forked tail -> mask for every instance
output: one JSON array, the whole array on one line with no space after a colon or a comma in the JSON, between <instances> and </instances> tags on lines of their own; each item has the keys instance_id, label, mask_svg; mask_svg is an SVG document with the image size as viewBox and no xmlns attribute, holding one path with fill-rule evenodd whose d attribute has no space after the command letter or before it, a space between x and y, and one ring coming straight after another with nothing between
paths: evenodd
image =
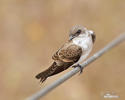
<instances>
[{"instance_id":1,"label":"forked tail","mask_svg":"<svg viewBox=\"0 0 125 100\"><path fill-rule=\"evenodd\" d=\"M40 79L41 82L43 82L49 77L59 73L65 70L70 67L73 63L71 62L72 63L67 62L69 63L63 63L63 65L59 66L55 63L57 62L53 62L53 64L46 70L42 72L37 75L36 76L37 79Z\"/></svg>"},{"instance_id":2,"label":"forked tail","mask_svg":"<svg viewBox=\"0 0 125 100\"><path fill-rule=\"evenodd\" d=\"M41 81L42 83L46 80L48 76L46 75L46 71L45 71L43 72L42 72L36 75L35 77L38 79L40 79L40 83Z\"/></svg>"},{"instance_id":3,"label":"forked tail","mask_svg":"<svg viewBox=\"0 0 125 100\"><path fill-rule=\"evenodd\" d=\"M35 76L37 79L40 79L40 82L44 82L48 77L52 75L57 67L55 66L57 66L55 61L48 69L40 73Z\"/></svg>"}]
</instances>

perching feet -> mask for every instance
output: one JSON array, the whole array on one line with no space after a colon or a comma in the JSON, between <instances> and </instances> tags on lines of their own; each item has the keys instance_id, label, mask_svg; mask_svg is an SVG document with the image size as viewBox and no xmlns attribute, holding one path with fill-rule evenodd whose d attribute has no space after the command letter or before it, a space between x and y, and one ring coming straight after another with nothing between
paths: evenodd
<instances>
[{"instance_id":1,"label":"perching feet","mask_svg":"<svg viewBox=\"0 0 125 100\"><path fill-rule=\"evenodd\" d=\"M74 68L79 67L80 69L80 75L83 71L83 67L79 64L72 66Z\"/></svg>"}]
</instances>

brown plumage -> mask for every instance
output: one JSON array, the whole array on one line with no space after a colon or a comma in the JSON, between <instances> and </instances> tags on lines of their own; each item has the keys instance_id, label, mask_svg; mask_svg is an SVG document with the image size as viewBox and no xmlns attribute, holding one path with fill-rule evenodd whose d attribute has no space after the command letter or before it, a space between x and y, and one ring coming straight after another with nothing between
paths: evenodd
<instances>
[{"instance_id":1,"label":"brown plumage","mask_svg":"<svg viewBox=\"0 0 125 100\"><path fill-rule=\"evenodd\" d=\"M41 82L44 82L48 77L59 73L65 70L71 66L72 65L79 60L80 56L81 56L82 50L79 46L72 44L72 41L69 45L69 43L67 43L53 55L52 58L54 61L52 65L46 70L42 72L37 75L36 74L36 78L41 80Z\"/></svg>"},{"instance_id":2,"label":"brown plumage","mask_svg":"<svg viewBox=\"0 0 125 100\"><path fill-rule=\"evenodd\" d=\"M41 82L44 82L47 78L51 76L59 73L67 69L68 68L73 65L73 66L78 64L86 58L90 52L92 48L93 44L95 40L95 33L94 35L93 31L87 30L85 27L78 25L74 27L73 27L70 32L69 36L69 40L52 56L52 58L54 61L50 67L44 71L40 73L37 76L36 74L36 78L41 80ZM82 70L81 71L82 73Z\"/></svg>"}]
</instances>

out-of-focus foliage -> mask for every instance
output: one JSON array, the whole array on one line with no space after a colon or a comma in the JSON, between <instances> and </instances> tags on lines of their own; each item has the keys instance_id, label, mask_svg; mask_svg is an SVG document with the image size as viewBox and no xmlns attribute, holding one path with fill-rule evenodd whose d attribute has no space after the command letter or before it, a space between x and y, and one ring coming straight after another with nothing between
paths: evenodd
<instances>
[{"instance_id":1,"label":"out-of-focus foliage","mask_svg":"<svg viewBox=\"0 0 125 100\"><path fill-rule=\"evenodd\" d=\"M71 69L68 70L60 74L50 78L43 84L39 84L38 80L36 80L34 76L41 71L49 67L52 61L51 57L56 50L68 39L68 33L70 28L74 25L78 24L83 25L90 29L94 30L97 36L93 51L91 54L97 51L103 47L122 32L125 32L125 0L1 0L0 3L0 100L22 100L31 95L35 92L39 90L46 85L52 82ZM125 42L116 48L109 52L99 59L87 67L81 75L77 75L68 81L46 96L43 100L105 100L104 95L106 93L112 93L116 94L120 96L118 100L125 100L125 80L124 76L125 70Z\"/></svg>"}]
</instances>

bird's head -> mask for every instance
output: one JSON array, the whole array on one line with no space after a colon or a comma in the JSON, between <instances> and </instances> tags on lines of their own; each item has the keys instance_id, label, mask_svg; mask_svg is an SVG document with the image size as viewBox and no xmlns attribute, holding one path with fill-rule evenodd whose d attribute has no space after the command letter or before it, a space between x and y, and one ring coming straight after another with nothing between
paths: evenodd
<instances>
[{"instance_id":1,"label":"bird's head","mask_svg":"<svg viewBox=\"0 0 125 100\"><path fill-rule=\"evenodd\" d=\"M70 31L69 38L69 40L71 40L77 37L91 37L94 44L96 37L95 33L91 30L89 30L86 28L82 26L78 25L74 26Z\"/></svg>"}]
</instances>

